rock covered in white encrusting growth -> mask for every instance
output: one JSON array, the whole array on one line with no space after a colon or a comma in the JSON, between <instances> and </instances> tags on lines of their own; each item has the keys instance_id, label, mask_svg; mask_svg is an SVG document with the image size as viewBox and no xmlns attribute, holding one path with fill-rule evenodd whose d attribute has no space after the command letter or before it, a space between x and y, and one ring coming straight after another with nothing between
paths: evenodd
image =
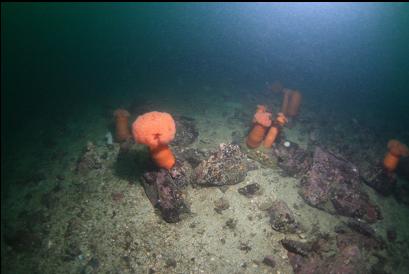
<instances>
[{"instance_id":1,"label":"rock covered in white encrusting growth","mask_svg":"<svg viewBox=\"0 0 409 274\"><path fill-rule=\"evenodd\" d=\"M240 149L239 145L227 144L220 144L219 149L211 155L208 159L201 162L195 169L195 183L199 185L208 186L214 186L231 185L236 184L244 180L248 170L248 167L245 154Z\"/></svg>"}]
</instances>

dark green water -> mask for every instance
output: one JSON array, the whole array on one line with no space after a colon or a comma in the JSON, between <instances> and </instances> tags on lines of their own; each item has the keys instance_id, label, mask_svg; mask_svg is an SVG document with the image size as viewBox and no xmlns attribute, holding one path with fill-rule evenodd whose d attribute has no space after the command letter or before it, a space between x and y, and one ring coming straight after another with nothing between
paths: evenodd
<instances>
[{"instance_id":1,"label":"dark green water","mask_svg":"<svg viewBox=\"0 0 409 274\"><path fill-rule=\"evenodd\" d=\"M203 90L203 86L212 86L210 93L217 93L223 88L233 97L241 96L245 93L261 94L269 83L279 80L286 86L301 90L307 102L314 102L323 110L337 113L342 117L357 120L378 134L383 144L394 137L409 144L409 5L405 3L310 4L306 3L287 4L213 3L189 4L149 3L103 3L23 4L1 3L1 108L2 190L8 191L14 185L13 176L20 171L13 160L31 156L19 154L21 150L35 152L27 162L36 162L36 155L42 155L41 148L36 149L39 140L32 138L28 129L52 134L73 115L86 115L88 109L108 105L117 99L126 106L126 98L140 98L157 93L158 102L169 89L174 90L177 101L184 102L186 92L196 93L198 106L207 95ZM13 199L4 192L1 198Z\"/></svg>"}]
</instances>

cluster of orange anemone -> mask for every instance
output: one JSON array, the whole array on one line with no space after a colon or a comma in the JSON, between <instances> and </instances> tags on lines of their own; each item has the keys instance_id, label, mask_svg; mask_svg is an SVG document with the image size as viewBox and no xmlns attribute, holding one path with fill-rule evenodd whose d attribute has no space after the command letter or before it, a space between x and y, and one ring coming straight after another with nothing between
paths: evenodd
<instances>
[{"instance_id":1,"label":"cluster of orange anemone","mask_svg":"<svg viewBox=\"0 0 409 274\"><path fill-rule=\"evenodd\" d=\"M273 121L271 118L273 113L267 112L265 105L258 105L255 113L253 119L253 126L246 139L246 143L249 148L257 148L263 143L264 147L269 148L273 145L279 133L281 127L288 121L283 113L278 113L276 119Z\"/></svg>"},{"instance_id":2,"label":"cluster of orange anemone","mask_svg":"<svg viewBox=\"0 0 409 274\"><path fill-rule=\"evenodd\" d=\"M383 161L383 165L385 169L389 172L391 172L395 171L398 165L400 158L401 157L405 157L409 156L409 151L408 147L397 140L393 139L389 141L387 145L388 151L385 156Z\"/></svg>"},{"instance_id":3,"label":"cluster of orange anemone","mask_svg":"<svg viewBox=\"0 0 409 274\"><path fill-rule=\"evenodd\" d=\"M168 113L155 111L146 113L137 117L132 126L132 135L128 126L129 112L123 109L117 109L114 114L116 129L115 139L119 142L124 142L134 137L135 142L147 145L151 153L152 158L158 167L170 170L176 162L175 157L169 147L169 143L175 138L176 130L175 122L172 116ZM283 126L288 122L287 117L292 117L297 116L301 102L301 95L299 91L282 88L278 83L274 87L275 92L282 92L284 96L281 110L272 121L272 113L268 112L265 105L258 105L253 118L253 126L246 139L246 143L249 148L258 148L263 143L264 148L269 148L273 145ZM395 171L401 157L405 157L409 156L409 151L408 147L397 140L390 140L387 145L388 151L385 156L383 162L384 169L390 172Z\"/></svg>"}]
</instances>

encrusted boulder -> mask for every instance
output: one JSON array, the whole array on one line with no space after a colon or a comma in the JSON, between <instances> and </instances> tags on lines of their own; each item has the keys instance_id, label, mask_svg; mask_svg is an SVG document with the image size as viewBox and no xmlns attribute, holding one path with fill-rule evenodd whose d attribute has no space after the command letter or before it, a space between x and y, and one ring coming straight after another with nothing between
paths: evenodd
<instances>
[{"instance_id":1,"label":"encrusted boulder","mask_svg":"<svg viewBox=\"0 0 409 274\"><path fill-rule=\"evenodd\" d=\"M231 185L239 183L245 179L248 170L248 166L245 154L241 152L239 145L227 144L220 144L219 149L211 155L208 159L201 162L195 169L195 178L194 180L195 184L202 186L216 186Z\"/></svg>"}]
</instances>

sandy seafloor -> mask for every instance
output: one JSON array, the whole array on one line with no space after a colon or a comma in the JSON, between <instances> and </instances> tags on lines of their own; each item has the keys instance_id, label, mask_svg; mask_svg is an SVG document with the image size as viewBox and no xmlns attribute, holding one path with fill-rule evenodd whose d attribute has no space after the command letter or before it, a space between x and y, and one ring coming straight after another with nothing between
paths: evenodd
<instances>
[{"instance_id":1,"label":"sandy seafloor","mask_svg":"<svg viewBox=\"0 0 409 274\"><path fill-rule=\"evenodd\" d=\"M129 93L102 103L83 104L83 111L67 112L48 120L33 120L22 129L16 146L11 149L4 167L7 172L4 178L10 186L2 201L2 273L218 273L294 273L280 240L286 237L302 241L313 238L317 232L335 234L334 227L347 219L308 206L298 193L299 178L284 177L278 167L262 167L249 172L243 182L229 187L225 193L216 187L198 188L188 187L185 197L193 212L175 224L166 223L155 211L145 194L139 180L140 167L132 171L132 166L144 160L133 159L126 167L118 167L117 158L120 145L108 146L104 136L110 129L113 110L119 107L127 108L132 100L160 101L161 111L194 118L199 134L198 139L190 147L215 150L220 144L232 142L232 132L246 133L257 104L265 104L277 112L282 98L267 91L253 92L246 90L205 86L192 92L185 86L175 88L164 88L160 94L154 90L143 98ZM381 159L385 152L387 139L377 140L372 136L370 127L361 124L359 119L341 113L335 114L305 95L300 115L294 127L284 129L285 138L304 147L308 147L311 130L317 130L324 146L353 145L357 139L363 138L370 143L371 150L356 151L352 160L358 167L373 164L373 159ZM409 273L409 207L396 201L395 197L381 197L364 184L364 189L381 209L384 218L371 226L389 245L382 252L388 259L385 268L390 273ZM265 207L278 199L285 200L304 229L303 233L286 235L271 229ZM88 141L92 142L103 159L102 168L93 170L84 177L75 172L76 163ZM260 195L249 198L239 194L237 189L254 182L260 184L262 191ZM231 206L220 214L215 212L215 200L225 198ZM6 233L15 233L20 232L18 241L12 247L3 240ZM385 232L390 226L396 228L397 240L389 244ZM273 256L277 265L273 268L261 262L266 255ZM239 112L250 120L239 120ZM143 145L136 145L136 149L144 150ZM350 132L336 139L340 133ZM228 226L232 221L236 226ZM323 125L324 118L329 121Z\"/></svg>"}]
</instances>

